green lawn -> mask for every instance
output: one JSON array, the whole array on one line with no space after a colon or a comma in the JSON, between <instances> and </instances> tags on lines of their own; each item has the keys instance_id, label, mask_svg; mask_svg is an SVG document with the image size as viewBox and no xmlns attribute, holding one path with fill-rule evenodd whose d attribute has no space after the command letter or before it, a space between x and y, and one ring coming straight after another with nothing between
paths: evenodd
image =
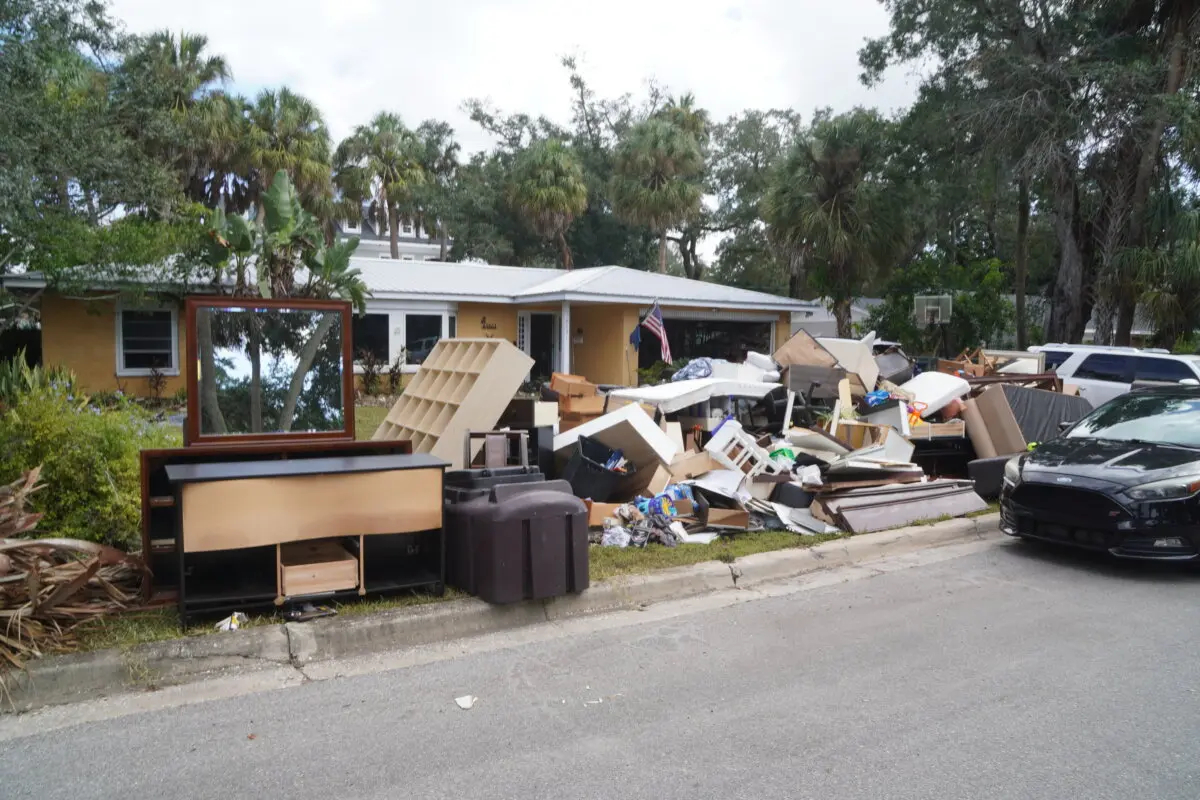
<instances>
[{"instance_id":1,"label":"green lawn","mask_svg":"<svg viewBox=\"0 0 1200 800\"><path fill-rule=\"evenodd\" d=\"M356 439L361 440L370 439L380 424L384 420L390 409L382 406L355 406L355 425Z\"/></svg>"}]
</instances>

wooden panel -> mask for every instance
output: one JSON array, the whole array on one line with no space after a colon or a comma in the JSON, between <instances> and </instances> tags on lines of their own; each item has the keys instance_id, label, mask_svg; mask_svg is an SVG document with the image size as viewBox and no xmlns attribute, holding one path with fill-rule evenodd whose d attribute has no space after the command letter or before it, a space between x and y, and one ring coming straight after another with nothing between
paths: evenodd
<instances>
[{"instance_id":1,"label":"wooden panel","mask_svg":"<svg viewBox=\"0 0 1200 800\"><path fill-rule=\"evenodd\" d=\"M295 542L284 545L280 548L280 583L282 596L292 596L330 592L357 588L360 584L359 560L338 543L329 541Z\"/></svg>"},{"instance_id":2,"label":"wooden panel","mask_svg":"<svg viewBox=\"0 0 1200 800\"><path fill-rule=\"evenodd\" d=\"M334 537L410 532L441 528L442 470L431 469L238 480L191 484L183 486L183 517L184 549L189 553L263 546L284 542Z\"/></svg>"}]
</instances>

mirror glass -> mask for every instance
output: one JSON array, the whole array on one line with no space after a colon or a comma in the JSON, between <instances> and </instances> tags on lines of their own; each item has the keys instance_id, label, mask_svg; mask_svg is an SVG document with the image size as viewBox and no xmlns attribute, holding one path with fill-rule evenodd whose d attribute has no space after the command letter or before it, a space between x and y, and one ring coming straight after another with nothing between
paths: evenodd
<instances>
[{"instance_id":1,"label":"mirror glass","mask_svg":"<svg viewBox=\"0 0 1200 800\"><path fill-rule=\"evenodd\" d=\"M196 308L197 384L200 434L205 436L334 432L346 429L343 392L343 346L342 313L328 309L227 307Z\"/></svg>"}]
</instances>

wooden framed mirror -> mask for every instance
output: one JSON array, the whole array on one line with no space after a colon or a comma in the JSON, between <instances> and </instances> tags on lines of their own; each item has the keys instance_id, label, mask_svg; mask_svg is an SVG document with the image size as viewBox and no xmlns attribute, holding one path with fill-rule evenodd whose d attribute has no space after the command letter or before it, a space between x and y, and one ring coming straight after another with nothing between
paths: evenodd
<instances>
[{"instance_id":1,"label":"wooden framed mirror","mask_svg":"<svg viewBox=\"0 0 1200 800\"><path fill-rule=\"evenodd\" d=\"M233 444L354 439L354 382L351 333L351 307L350 302L291 298L277 300L218 296L186 298L187 418L187 444Z\"/></svg>"}]
</instances>

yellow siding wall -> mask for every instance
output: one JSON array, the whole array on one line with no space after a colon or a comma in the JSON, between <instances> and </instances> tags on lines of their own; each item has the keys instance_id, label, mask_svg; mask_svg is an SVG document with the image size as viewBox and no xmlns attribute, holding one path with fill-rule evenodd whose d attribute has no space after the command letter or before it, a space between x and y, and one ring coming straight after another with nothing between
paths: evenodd
<instances>
[{"instance_id":1,"label":"yellow siding wall","mask_svg":"<svg viewBox=\"0 0 1200 800\"><path fill-rule=\"evenodd\" d=\"M628 342L628 337L638 320L638 307L633 305L580 305L571 307L571 324L573 336L582 330L583 343L573 345L572 360L572 372L582 375L593 383L636 384L636 354Z\"/></svg>"},{"instance_id":2,"label":"yellow siding wall","mask_svg":"<svg viewBox=\"0 0 1200 800\"><path fill-rule=\"evenodd\" d=\"M515 344L517 337L517 307L505 305L471 304L462 303L458 305L457 318L457 337L462 338L490 338L505 339Z\"/></svg>"},{"instance_id":3,"label":"yellow siding wall","mask_svg":"<svg viewBox=\"0 0 1200 800\"><path fill-rule=\"evenodd\" d=\"M116 377L116 301L111 299L97 300L75 300L48 293L41 300L42 348L44 365L65 366L74 372L81 388L90 392L121 390L131 395L145 396L149 394L148 379L144 377ZM184 315L180 309L177 362L180 367L180 375L167 378L162 395L167 398L186 386L184 369L185 335Z\"/></svg>"},{"instance_id":4,"label":"yellow siding wall","mask_svg":"<svg viewBox=\"0 0 1200 800\"><path fill-rule=\"evenodd\" d=\"M778 322L776 323L775 344L776 351L791 337L791 330L790 313L785 312L780 314Z\"/></svg>"}]
</instances>

